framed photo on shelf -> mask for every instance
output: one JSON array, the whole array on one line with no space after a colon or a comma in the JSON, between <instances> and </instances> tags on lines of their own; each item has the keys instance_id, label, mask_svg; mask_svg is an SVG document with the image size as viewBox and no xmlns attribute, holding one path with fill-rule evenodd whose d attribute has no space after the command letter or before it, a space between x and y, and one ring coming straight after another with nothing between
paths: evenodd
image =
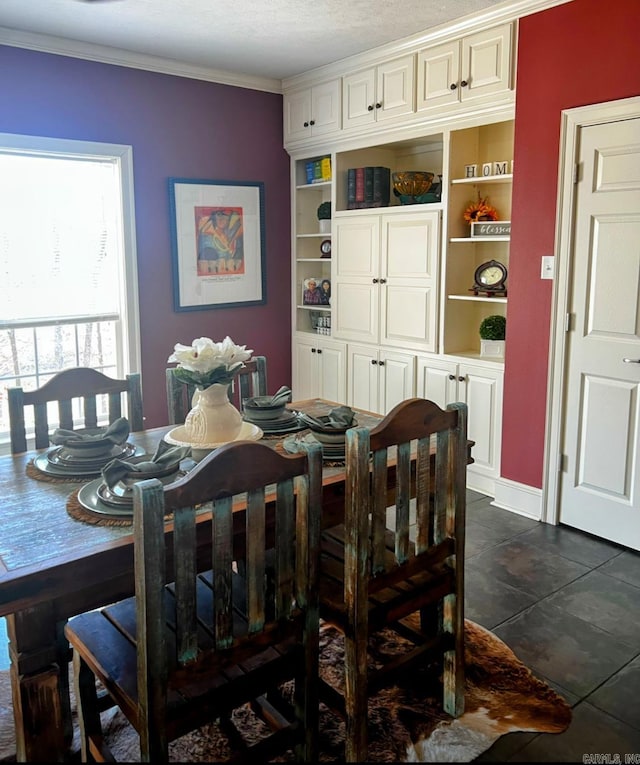
<instances>
[{"instance_id":1,"label":"framed photo on shelf","mask_svg":"<svg viewBox=\"0 0 640 765\"><path fill-rule=\"evenodd\" d=\"M262 304L266 302L264 211L264 183L257 182L169 178L170 217L172 248L174 311L188 311Z\"/></svg>"},{"instance_id":2,"label":"framed photo on shelf","mask_svg":"<svg viewBox=\"0 0 640 765\"><path fill-rule=\"evenodd\" d=\"M307 277L303 282L302 305L330 305L331 295L331 281L328 279L323 279L315 277Z\"/></svg>"}]
</instances>

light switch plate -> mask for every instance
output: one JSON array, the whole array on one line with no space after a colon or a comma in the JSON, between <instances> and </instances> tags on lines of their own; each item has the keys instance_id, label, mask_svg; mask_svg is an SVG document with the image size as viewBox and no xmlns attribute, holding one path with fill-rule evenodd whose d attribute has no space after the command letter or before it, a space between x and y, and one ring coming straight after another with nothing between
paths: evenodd
<instances>
[{"instance_id":1,"label":"light switch plate","mask_svg":"<svg viewBox=\"0 0 640 765\"><path fill-rule=\"evenodd\" d=\"M542 256L541 271L541 279L553 279L555 275L555 260L554 256Z\"/></svg>"}]
</instances>

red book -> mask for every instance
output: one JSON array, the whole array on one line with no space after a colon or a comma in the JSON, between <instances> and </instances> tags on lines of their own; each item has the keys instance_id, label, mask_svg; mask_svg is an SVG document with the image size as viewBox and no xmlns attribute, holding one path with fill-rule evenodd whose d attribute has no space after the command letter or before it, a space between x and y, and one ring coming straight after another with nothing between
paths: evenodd
<instances>
[{"instance_id":1,"label":"red book","mask_svg":"<svg viewBox=\"0 0 640 765\"><path fill-rule=\"evenodd\" d=\"M360 168L356 168L355 175L355 202L365 202L365 172L363 167Z\"/></svg>"}]
</instances>

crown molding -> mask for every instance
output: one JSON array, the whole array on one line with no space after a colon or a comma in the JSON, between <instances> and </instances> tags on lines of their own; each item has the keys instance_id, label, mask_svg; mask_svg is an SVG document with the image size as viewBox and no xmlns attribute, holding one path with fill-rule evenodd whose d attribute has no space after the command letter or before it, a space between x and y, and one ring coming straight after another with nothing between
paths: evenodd
<instances>
[{"instance_id":1,"label":"crown molding","mask_svg":"<svg viewBox=\"0 0 640 765\"><path fill-rule=\"evenodd\" d=\"M113 47L91 44L58 37L17 31L0 26L0 44L75 58L155 72L170 75L201 80L267 92L282 93L281 81L277 79L252 77L227 71L194 66L180 61L136 53Z\"/></svg>"},{"instance_id":2,"label":"crown molding","mask_svg":"<svg viewBox=\"0 0 640 765\"><path fill-rule=\"evenodd\" d=\"M0 26L0 45L4 45L131 68L279 94L299 86L308 86L311 82L343 75L346 71L353 71L393 57L403 55L423 47L476 31L484 27L514 20L574 0L508 0L482 12L462 17L456 21L441 25L370 50L281 80L249 76L228 71L192 65L180 61L133 52L109 46L97 45L59 37L18 31Z\"/></svg>"}]
</instances>

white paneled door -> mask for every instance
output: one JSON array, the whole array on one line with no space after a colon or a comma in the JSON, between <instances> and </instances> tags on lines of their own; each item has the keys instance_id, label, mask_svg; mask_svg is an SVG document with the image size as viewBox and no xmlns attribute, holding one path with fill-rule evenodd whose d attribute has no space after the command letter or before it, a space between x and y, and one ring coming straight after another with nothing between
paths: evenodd
<instances>
[{"instance_id":1,"label":"white paneled door","mask_svg":"<svg viewBox=\"0 0 640 765\"><path fill-rule=\"evenodd\" d=\"M582 127L579 139L579 179L576 189L575 223L572 258L573 266L569 299L571 322L567 343L562 451L564 463L560 481L560 522L635 549L640 548L640 118L613 122Z\"/></svg>"}]
</instances>

